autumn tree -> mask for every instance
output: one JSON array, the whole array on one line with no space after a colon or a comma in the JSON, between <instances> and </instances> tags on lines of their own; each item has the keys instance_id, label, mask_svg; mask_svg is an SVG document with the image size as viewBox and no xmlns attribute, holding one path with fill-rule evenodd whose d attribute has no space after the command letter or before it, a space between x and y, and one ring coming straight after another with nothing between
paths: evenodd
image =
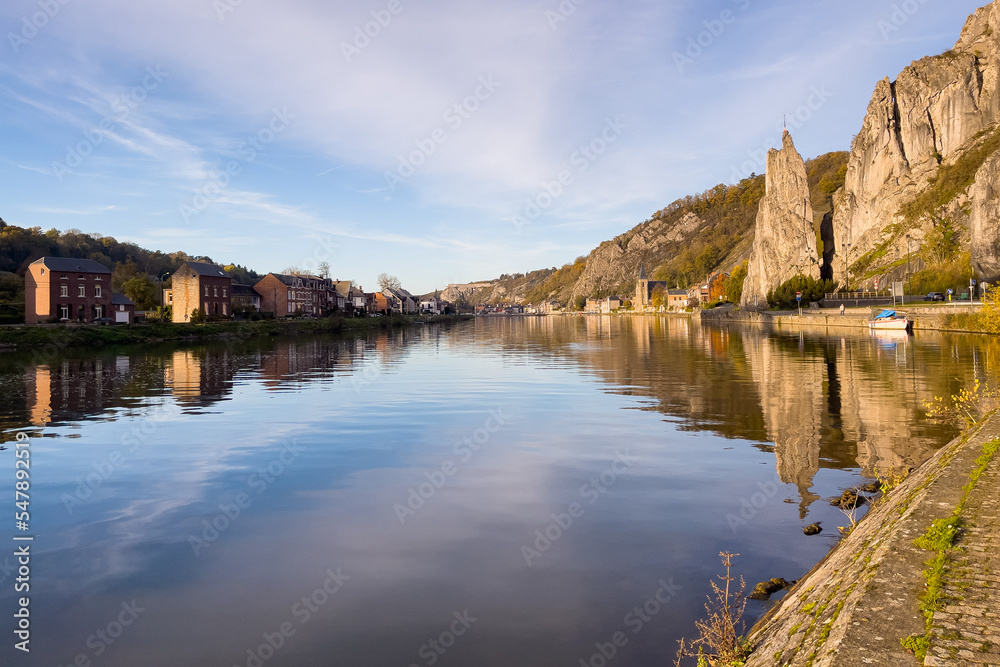
<instances>
[{"instance_id":1,"label":"autumn tree","mask_svg":"<svg viewBox=\"0 0 1000 667\"><path fill-rule=\"evenodd\" d=\"M666 304L666 291L662 285L657 285L652 291L650 297L650 304L658 309Z\"/></svg>"}]
</instances>

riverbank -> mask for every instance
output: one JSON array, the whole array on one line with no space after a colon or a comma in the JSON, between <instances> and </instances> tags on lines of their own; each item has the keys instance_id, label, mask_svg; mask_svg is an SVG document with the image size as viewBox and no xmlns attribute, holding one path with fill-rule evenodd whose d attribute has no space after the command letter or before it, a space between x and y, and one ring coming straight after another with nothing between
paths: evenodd
<instances>
[{"instance_id":1,"label":"riverbank","mask_svg":"<svg viewBox=\"0 0 1000 667\"><path fill-rule=\"evenodd\" d=\"M473 318L466 315L417 315L368 318L337 318L237 321L201 324L163 323L100 326L90 325L45 325L0 327L0 351L27 350L41 348L97 347L107 345L158 343L170 341L199 341L232 338L246 339L261 337L380 329L441 322L455 322Z\"/></svg>"},{"instance_id":2,"label":"riverbank","mask_svg":"<svg viewBox=\"0 0 1000 667\"><path fill-rule=\"evenodd\" d=\"M699 315L701 322L732 322L762 324L779 328L816 331L827 331L831 329L867 329L871 310L867 308L847 308L844 314L832 309L803 309L801 315L795 311L749 311L720 308L702 311ZM913 321L913 330L965 333L983 333L977 325L975 313L968 304L951 306L908 306L899 312L905 312Z\"/></svg>"},{"instance_id":3,"label":"riverbank","mask_svg":"<svg viewBox=\"0 0 1000 667\"><path fill-rule=\"evenodd\" d=\"M1000 433L1000 418L995 415L947 445L877 504L861 522L757 624L750 639L755 648L746 667L779 665L793 667L853 667L866 664L902 666L1000 664L1000 616L996 611L1000 596L1000 574L991 570L988 563L1000 542L995 486L1000 478L1000 457L993 456ZM921 661L903 645L928 654ZM917 545L914 541L925 534L932 538Z\"/></svg>"}]
</instances>

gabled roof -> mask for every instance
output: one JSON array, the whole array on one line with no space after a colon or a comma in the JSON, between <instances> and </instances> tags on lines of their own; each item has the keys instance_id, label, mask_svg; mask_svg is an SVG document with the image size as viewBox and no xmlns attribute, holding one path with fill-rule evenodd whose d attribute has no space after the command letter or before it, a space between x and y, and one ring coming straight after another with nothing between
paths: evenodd
<instances>
[{"instance_id":1,"label":"gabled roof","mask_svg":"<svg viewBox=\"0 0 1000 667\"><path fill-rule=\"evenodd\" d=\"M123 294L113 293L112 296L112 304L115 305L135 305L128 297Z\"/></svg>"},{"instance_id":2,"label":"gabled roof","mask_svg":"<svg viewBox=\"0 0 1000 667\"><path fill-rule=\"evenodd\" d=\"M223 277L229 277L220 266L212 264L189 261L184 264L191 268L198 276Z\"/></svg>"},{"instance_id":3,"label":"gabled roof","mask_svg":"<svg viewBox=\"0 0 1000 667\"><path fill-rule=\"evenodd\" d=\"M349 297L352 285L351 286L351 281L338 281L334 280L336 281L332 281L332 285L339 296Z\"/></svg>"},{"instance_id":4,"label":"gabled roof","mask_svg":"<svg viewBox=\"0 0 1000 667\"><path fill-rule=\"evenodd\" d=\"M260 295L252 286L248 285L233 283L231 286L231 296L244 296L259 297Z\"/></svg>"},{"instance_id":5,"label":"gabled roof","mask_svg":"<svg viewBox=\"0 0 1000 667\"><path fill-rule=\"evenodd\" d=\"M406 290L402 288L384 288L383 293L387 291L393 296L398 299L402 300L407 298L416 301L418 300Z\"/></svg>"},{"instance_id":6,"label":"gabled roof","mask_svg":"<svg viewBox=\"0 0 1000 667\"><path fill-rule=\"evenodd\" d=\"M65 258L59 257L42 257L31 264L41 264L52 271L77 272L91 273L112 274L111 270L98 262L88 259Z\"/></svg>"}]
</instances>

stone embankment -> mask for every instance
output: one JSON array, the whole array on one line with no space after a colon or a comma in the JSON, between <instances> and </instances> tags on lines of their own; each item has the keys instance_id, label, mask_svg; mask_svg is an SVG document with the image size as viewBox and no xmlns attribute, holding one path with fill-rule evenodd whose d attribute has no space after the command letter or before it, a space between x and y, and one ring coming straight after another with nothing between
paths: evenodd
<instances>
[{"instance_id":1,"label":"stone embankment","mask_svg":"<svg viewBox=\"0 0 1000 667\"><path fill-rule=\"evenodd\" d=\"M984 458L984 449L1000 435L1000 417L993 416L941 450L874 506L866 517L760 621L750 637L755 648L747 667L776 666L802 667L915 666L922 664L900 641L908 637L930 639L924 665L1000 665L1000 568L996 568L995 550L1000 544L1000 501L995 490L1000 479L1000 456ZM925 534L934 521L957 515L961 528L952 547L945 552L940 602L929 623L919 605L929 583L924 573L934 553L915 546L914 539Z\"/></svg>"},{"instance_id":2,"label":"stone embankment","mask_svg":"<svg viewBox=\"0 0 1000 667\"><path fill-rule=\"evenodd\" d=\"M871 310L867 308L848 308L843 316L835 309L804 309L801 315L794 311L761 312L727 309L717 309L702 311L699 318L704 322L730 322L764 324L781 329L820 331L844 328L860 328L867 329ZM965 330L951 322L949 316L972 313L972 307L966 303L946 306L908 306L899 309L914 321L913 330L961 331ZM978 302L974 308L979 308ZM884 307L892 309L891 305Z\"/></svg>"}]
</instances>

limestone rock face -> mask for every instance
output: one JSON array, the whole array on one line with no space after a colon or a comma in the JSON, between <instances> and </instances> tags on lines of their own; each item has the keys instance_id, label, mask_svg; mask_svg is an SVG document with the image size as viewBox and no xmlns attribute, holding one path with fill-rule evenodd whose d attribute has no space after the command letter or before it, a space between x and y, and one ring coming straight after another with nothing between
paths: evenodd
<instances>
[{"instance_id":1,"label":"limestone rock face","mask_svg":"<svg viewBox=\"0 0 1000 667\"><path fill-rule=\"evenodd\" d=\"M982 166L977 173L975 182L970 190L971 207L970 222L970 247L973 271L984 280L993 283L1000 277L1000 154L993 154Z\"/></svg>"},{"instance_id":2,"label":"limestone rock face","mask_svg":"<svg viewBox=\"0 0 1000 667\"><path fill-rule=\"evenodd\" d=\"M958 157L983 130L991 128L1000 118L1000 96L998 92L1000 65L1000 17L1000 3L995 2L976 11L969 19L954 49L942 55L924 58L911 64L892 83L887 77L877 84L861 130L854 140L844 186L834 197L834 237L837 248L832 265L834 278L843 283L847 277L847 267L896 235L890 226L902 220L899 209L918 195L943 164ZM859 282L856 275L851 278L854 285Z\"/></svg>"},{"instance_id":3,"label":"limestone rock face","mask_svg":"<svg viewBox=\"0 0 1000 667\"><path fill-rule=\"evenodd\" d=\"M654 268L669 247L683 244L706 226L705 221L693 213L689 213L676 222L670 223L663 220L652 220L602 244L591 253L587 260L587 266L574 287L574 294L588 295L596 290L611 290L633 280L637 274L640 265L644 263L649 268ZM630 297L634 290L621 296Z\"/></svg>"},{"instance_id":4,"label":"limestone rock face","mask_svg":"<svg viewBox=\"0 0 1000 667\"><path fill-rule=\"evenodd\" d=\"M791 277L800 273L819 279L819 267L813 224L813 216L805 164L795 147L790 134L785 133L781 150L772 149L768 152L766 170L766 195L761 201L756 223L754 241L741 303L743 308L761 308L767 305L766 294Z\"/></svg>"}]
</instances>

